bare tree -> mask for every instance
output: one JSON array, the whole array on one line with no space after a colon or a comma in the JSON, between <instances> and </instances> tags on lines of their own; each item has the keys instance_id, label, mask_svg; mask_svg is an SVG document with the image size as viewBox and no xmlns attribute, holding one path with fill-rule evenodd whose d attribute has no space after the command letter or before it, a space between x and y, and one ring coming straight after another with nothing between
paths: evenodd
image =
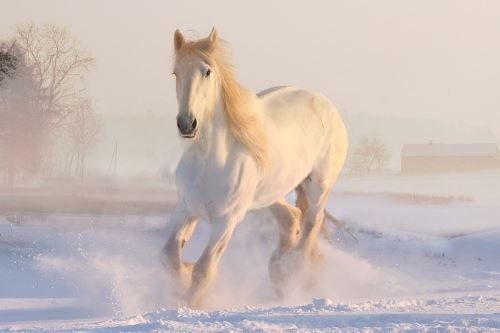
<instances>
[{"instance_id":1,"label":"bare tree","mask_svg":"<svg viewBox=\"0 0 500 333\"><path fill-rule=\"evenodd\" d=\"M44 121L44 129L49 133L63 124L70 115L77 110L83 99L87 99L83 79L96 60L79 47L78 41L70 35L66 28L50 24L40 27L32 23L18 26L14 38L24 54L27 65L33 69L33 74L40 96L44 97L41 107Z\"/></svg>"},{"instance_id":2,"label":"bare tree","mask_svg":"<svg viewBox=\"0 0 500 333\"><path fill-rule=\"evenodd\" d=\"M356 146L355 146L349 162L349 167L353 173L362 174L370 174L375 170L380 170L386 167L390 159L390 153L385 143L377 136L372 136L370 139L368 136L364 136Z\"/></svg>"},{"instance_id":3,"label":"bare tree","mask_svg":"<svg viewBox=\"0 0 500 333\"><path fill-rule=\"evenodd\" d=\"M41 151L49 152L53 137L61 134L70 124L81 123L83 109L88 120L92 111L90 101L86 93L84 79L90 68L94 63L94 59L79 47L77 40L63 27L49 24L41 27L31 23L18 26L13 39L3 43L0 48L0 111L1 115L0 128L0 167L7 175L11 185L17 174L25 174L29 171L34 174L49 159L55 157ZM82 178L87 148L82 148L82 144L86 147L91 145L87 139L78 147ZM89 136L89 121L85 120L85 135ZM40 160L43 155L45 161Z\"/></svg>"},{"instance_id":4,"label":"bare tree","mask_svg":"<svg viewBox=\"0 0 500 333\"><path fill-rule=\"evenodd\" d=\"M97 117L93 111L92 106L89 100L85 100L75 111L71 116L67 129L71 154L69 157L68 166L69 171L73 170L73 173L83 182L85 175L86 159L90 151L99 140L101 127Z\"/></svg>"}]
</instances>

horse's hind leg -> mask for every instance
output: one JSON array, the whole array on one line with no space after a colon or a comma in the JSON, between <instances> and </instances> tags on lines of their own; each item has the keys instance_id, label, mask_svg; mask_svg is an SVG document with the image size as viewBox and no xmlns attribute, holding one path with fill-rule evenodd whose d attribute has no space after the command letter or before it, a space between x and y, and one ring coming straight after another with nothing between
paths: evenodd
<instances>
[{"instance_id":1,"label":"horse's hind leg","mask_svg":"<svg viewBox=\"0 0 500 333\"><path fill-rule=\"evenodd\" d=\"M323 225L324 217L324 210L330 189L326 185L319 181L316 181L312 175L302 183L301 186L307 199L308 205L304 212L302 227L302 235L298 249L306 260L306 262L314 266L321 262L322 257L319 250L318 244L318 237Z\"/></svg>"},{"instance_id":2,"label":"horse's hind leg","mask_svg":"<svg viewBox=\"0 0 500 333\"><path fill-rule=\"evenodd\" d=\"M276 249L275 253L282 254L293 248L297 243L300 238L300 229L301 213L300 209L288 203L285 199L281 199L269 207L272 213L278 222L280 237L278 248Z\"/></svg>"},{"instance_id":3,"label":"horse's hind leg","mask_svg":"<svg viewBox=\"0 0 500 333\"><path fill-rule=\"evenodd\" d=\"M271 211L278 223L280 237L278 246L271 256L269 264L269 271L270 277L279 293L281 293L284 281L289 274L289 268L281 260L284 255L296 246L300 238L300 233L301 211L300 209L289 204L285 199L282 199L270 206Z\"/></svg>"},{"instance_id":4,"label":"horse's hind leg","mask_svg":"<svg viewBox=\"0 0 500 333\"><path fill-rule=\"evenodd\" d=\"M322 259L317 243L318 236L322 228L324 220L324 212L329 193L339 174L345 159L345 154L339 152L339 154L327 154L328 157L321 161L317 165L306 179L299 185L298 199L302 199L302 208L306 208L303 212L302 237L298 247L302 252L305 258L312 264L317 264Z\"/></svg>"},{"instance_id":5,"label":"horse's hind leg","mask_svg":"<svg viewBox=\"0 0 500 333\"><path fill-rule=\"evenodd\" d=\"M169 223L170 225L170 232L166 243L163 249L164 263L167 269L182 289L186 289L191 284L191 275L193 264L189 263L184 263L182 260L182 251L186 243L190 238L197 224L197 219L190 217L181 207L177 207L174 212Z\"/></svg>"},{"instance_id":6,"label":"horse's hind leg","mask_svg":"<svg viewBox=\"0 0 500 333\"><path fill-rule=\"evenodd\" d=\"M303 218L308 207L308 202L303 188L302 185L298 185L296 189L296 207L298 207L301 211L302 215L302 219Z\"/></svg>"}]
</instances>

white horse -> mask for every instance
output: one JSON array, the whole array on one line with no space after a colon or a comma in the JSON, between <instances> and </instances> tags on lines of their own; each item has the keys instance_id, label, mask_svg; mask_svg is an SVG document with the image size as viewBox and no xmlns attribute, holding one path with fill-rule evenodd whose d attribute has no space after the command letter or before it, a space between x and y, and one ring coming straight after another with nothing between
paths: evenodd
<instances>
[{"instance_id":1,"label":"white horse","mask_svg":"<svg viewBox=\"0 0 500 333\"><path fill-rule=\"evenodd\" d=\"M270 276L278 290L289 273L295 268L282 265L284 258L290 258L290 253L295 253L293 265L314 264L320 256L317 246L317 238L323 222L325 205L330 191L340 172L345 160L348 142L346 129L334 105L325 97L315 92L291 87L275 87L256 94L242 87L236 80L225 55L223 41L217 38L217 32L213 29L208 37L194 41L187 41L178 29L174 36L175 52L174 71L179 108L177 123L180 134L188 143L176 171L178 202L170 221L171 230L164 248L165 263L184 291L184 298L190 306L197 306L215 277L217 266L235 228L248 211L269 207L279 223L280 241L269 263ZM192 234L199 218L210 221L211 232L208 244L196 264L182 262L182 249ZM296 206L289 204L284 196L295 189L298 193Z\"/></svg>"}]
</instances>

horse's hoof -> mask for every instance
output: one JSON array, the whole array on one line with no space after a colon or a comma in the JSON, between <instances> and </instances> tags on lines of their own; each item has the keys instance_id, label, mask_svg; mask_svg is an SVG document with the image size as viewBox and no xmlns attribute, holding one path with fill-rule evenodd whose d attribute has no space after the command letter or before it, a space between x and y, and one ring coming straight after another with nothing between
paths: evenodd
<instances>
[{"instance_id":1,"label":"horse's hoof","mask_svg":"<svg viewBox=\"0 0 500 333\"><path fill-rule=\"evenodd\" d=\"M311 267L316 270L319 268L323 267L325 262L325 257L321 252L318 247L314 247L310 252L307 257L308 257L308 261Z\"/></svg>"},{"instance_id":2,"label":"horse's hoof","mask_svg":"<svg viewBox=\"0 0 500 333\"><path fill-rule=\"evenodd\" d=\"M282 254L273 254L269 263L269 274L278 298L282 299L294 288L298 286L304 289L310 289L316 284L318 272L324 265L325 259L324 255L316 248L306 254L302 249L297 248Z\"/></svg>"},{"instance_id":3,"label":"horse's hoof","mask_svg":"<svg viewBox=\"0 0 500 333\"><path fill-rule=\"evenodd\" d=\"M207 290L199 289L192 285L185 293L183 297L188 307L192 309L202 309L206 303L205 304L205 299L204 295L206 291Z\"/></svg>"},{"instance_id":4,"label":"horse's hoof","mask_svg":"<svg viewBox=\"0 0 500 333\"><path fill-rule=\"evenodd\" d=\"M270 277L277 295L280 299L284 299L297 276L303 265L303 259L300 252L293 250L282 254L278 254L276 253L271 257L268 268Z\"/></svg>"},{"instance_id":5,"label":"horse's hoof","mask_svg":"<svg viewBox=\"0 0 500 333\"><path fill-rule=\"evenodd\" d=\"M194 263L187 262L185 263L181 263L180 268L178 265L176 268L169 266L165 266L165 267L170 278L170 280L173 284L173 288L172 292L179 297L185 293L191 285L192 278L192 274Z\"/></svg>"}]
</instances>

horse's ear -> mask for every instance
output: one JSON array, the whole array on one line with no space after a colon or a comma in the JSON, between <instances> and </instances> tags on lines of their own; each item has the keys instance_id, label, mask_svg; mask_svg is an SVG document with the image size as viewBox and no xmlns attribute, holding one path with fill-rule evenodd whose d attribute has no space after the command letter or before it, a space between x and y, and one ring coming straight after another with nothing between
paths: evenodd
<instances>
[{"instance_id":1,"label":"horse's ear","mask_svg":"<svg viewBox=\"0 0 500 333\"><path fill-rule=\"evenodd\" d=\"M215 44L217 40L218 35L216 30L215 26L213 26L211 31L208 37L208 39L211 43Z\"/></svg>"},{"instance_id":2,"label":"horse's ear","mask_svg":"<svg viewBox=\"0 0 500 333\"><path fill-rule=\"evenodd\" d=\"M184 44L185 42L185 40L182 34L179 29L177 29L174 34L174 44L176 53L178 51L179 51Z\"/></svg>"},{"instance_id":3,"label":"horse's ear","mask_svg":"<svg viewBox=\"0 0 500 333\"><path fill-rule=\"evenodd\" d=\"M213 27L208 37L203 40L202 41L201 46L203 50L207 52L211 52L215 49L217 41L217 32L215 28L216 27Z\"/></svg>"}]
</instances>

